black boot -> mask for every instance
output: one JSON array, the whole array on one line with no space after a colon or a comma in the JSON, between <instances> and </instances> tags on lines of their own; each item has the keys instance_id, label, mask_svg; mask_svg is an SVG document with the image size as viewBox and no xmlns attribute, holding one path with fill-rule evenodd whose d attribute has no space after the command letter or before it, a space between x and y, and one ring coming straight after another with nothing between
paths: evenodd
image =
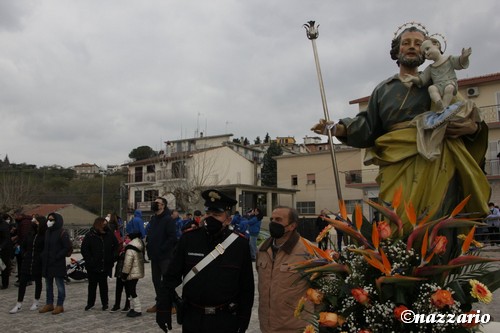
<instances>
[{"instance_id":1,"label":"black boot","mask_svg":"<svg viewBox=\"0 0 500 333\"><path fill-rule=\"evenodd\" d=\"M130 309L130 301L127 297L124 308L120 311L123 312L128 312Z\"/></svg>"}]
</instances>

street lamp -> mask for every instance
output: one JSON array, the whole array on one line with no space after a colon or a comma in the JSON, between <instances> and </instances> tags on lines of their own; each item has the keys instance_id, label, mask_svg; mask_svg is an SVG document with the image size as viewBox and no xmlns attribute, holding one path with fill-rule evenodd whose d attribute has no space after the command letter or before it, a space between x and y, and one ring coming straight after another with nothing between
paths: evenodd
<instances>
[{"instance_id":1,"label":"street lamp","mask_svg":"<svg viewBox=\"0 0 500 333\"><path fill-rule=\"evenodd\" d=\"M105 176L104 172L101 172L102 177L101 188L101 205L100 216L103 217L103 213L104 197L104 180Z\"/></svg>"}]
</instances>

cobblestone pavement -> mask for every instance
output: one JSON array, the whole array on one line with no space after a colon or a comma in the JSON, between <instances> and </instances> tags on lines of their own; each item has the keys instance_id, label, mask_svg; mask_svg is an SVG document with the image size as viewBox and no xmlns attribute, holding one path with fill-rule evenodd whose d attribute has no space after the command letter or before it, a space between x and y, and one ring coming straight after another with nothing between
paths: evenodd
<instances>
[{"instance_id":1,"label":"cobblestone pavement","mask_svg":"<svg viewBox=\"0 0 500 333\"><path fill-rule=\"evenodd\" d=\"M102 311L98 295L97 297L96 306L88 311L84 311L87 294L87 282L72 282L66 285L66 300L64 305L65 313L58 315L52 315L51 313L41 314L36 311L29 311L33 298L34 286L28 286L22 309L16 314L9 314L8 311L15 305L17 298L17 288L12 284L7 290L0 290L0 332L10 333L25 332L85 332L102 333L125 332L162 332L155 323L155 314L146 313L146 309L154 304L154 291L151 280L150 265L146 264L146 277L138 282L138 293L140 297L143 309L143 316L135 318L128 318L122 312L111 313L107 311ZM487 305L481 304L477 308L491 316L492 320L500 321L500 289L494 293L493 302ZM250 326L246 333L256 333L260 332L257 313L258 293L256 292L254 306ZM109 281L110 306L113 306L114 298L115 279ZM492 247L484 254L486 255L500 258L500 247ZM175 314L172 333L180 333L181 329L175 322ZM42 292L42 304L45 299L45 285ZM72 256L77 258L78 254Z\"/></svg>"}]
</instances>

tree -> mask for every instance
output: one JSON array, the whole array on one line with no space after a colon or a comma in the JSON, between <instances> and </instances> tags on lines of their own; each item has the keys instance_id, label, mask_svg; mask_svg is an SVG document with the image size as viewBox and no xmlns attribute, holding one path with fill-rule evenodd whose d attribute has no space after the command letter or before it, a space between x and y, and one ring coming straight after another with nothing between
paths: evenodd
<instances>
[{"instance_id":1,"label":"tree","mask_svg":"<svg viewBox=\"0 0 500 333\"><path fill-rule=\"evenodd\" d=\"M265 142L266 144L270 142L270 138L269 133L266 133L264 140L264 144Z\"/></svg>"},{"instance_id":2,"label":"tree","mask_svg":"<svg viewBox=\"0 0 500 333\"><path fill-rule=\"evenodd\" d=\"M246 146L250 144L249 140L245 137L243 141L243 145Z\"/></svg>"},{"instance_id":3,"label":"tree","mask_svg":"<svg viewBox=\"0 0 500 333\"><path fill-rule=\"evenodd\" d=\"M164 195L171 193L175 198L175 204L178 209L182 211L187 211L195 207L199 206L201 198L200 191L209 186L216 186L222 182L224 176L229 172L229 166L222 157L224 148L209 149L192 154L188 153L183 156L178 156L178 160L172 162L171 170L172 174L170 178L161 189L159 194Z\"/></svg>"},{"instance_id":4,"label":"tree","mask_svg":"<svg viewBox=\"0 0 500 333\"><path fill-rule=\"evenodd\" d=\"M241 140L239 138L235 138L231 141L234 143L241 144Z\"/></svg>"},{"instance_id":5,"label":"tree","mask_svg":"<svg viewBox=\"0 0 500 333\"><path fill-rule=\"evenodd\" d=\"M133 149L129 154L129 158L136 160L140 160L147 159L152 157L157 156L157 152L152 149L151 147L147 146L140 146L138 147Z\"/></svg>"},{"instance_id":6,"label":"tree","mask_svg":"<svg viewBox=\"0 0 500 333\"><path fill-rule=\"evenodd\" d=\"M254 139L254 144L261 144L261 141L260 136L257 136L255 140Z\"/></svg>"},{"instance_id":7,"label":"tree","mask_svg":"<svg viewBox=\"0 0 500 333\"><path fill-rule=\"evenodd\" d=\"M19 208L25 204L32 203L38 190L36 184L37 178L31 173L27 173L16 171L8 171L0 173L0 209L7 211Z\"/></svg>"},{"instance_id":8,"label":"tree","mask_svg":"<svg viewBox=\"0 0 500 333\"><path fill-rule=\"evenodd\" d=\"M262 186L268 186L277 187L277 161L272 157L282 155L283 153L282 147L273 141L270 145L263 158L262 177Z\"/></svg>"}]
</instances>

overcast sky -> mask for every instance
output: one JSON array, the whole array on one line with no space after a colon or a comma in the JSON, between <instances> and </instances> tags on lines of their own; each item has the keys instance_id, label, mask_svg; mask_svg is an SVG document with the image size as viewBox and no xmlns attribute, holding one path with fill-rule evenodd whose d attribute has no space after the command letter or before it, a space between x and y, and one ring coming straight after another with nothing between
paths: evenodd
<instances>
[{"instance_id":1,"label":"overcast sky","mask_svg":"<svg viewBox=\"0 0 500 333\"><path fill-rule=\"evenodd\" d=\"M447 54L459 54L463 47L473 47L470 68L458 72L459 79L500 72L499 0L445 0L441 1L355 0L35 0L0 0L0 160L7 154L11 162L35 164L39 166L57 164L66 167L82 163L95 163L100 166L125 163L132 149L145 144L160 151L164 141L192 137L198 132L210 135L229 133L247 138L252 142L258 136L293 136L300 143L305 135L313 136L310 128L323 114L311 43L307 38L302 25L311 19L320 24L317 43L331 120L356 115L358 105L349 105L349 101L369 95L377 83L396 72L398 68L389 56L390 41L398 25L414 20L424 23L430 32L444 34L448 42Z\"/></svg>"}]
</instances>

